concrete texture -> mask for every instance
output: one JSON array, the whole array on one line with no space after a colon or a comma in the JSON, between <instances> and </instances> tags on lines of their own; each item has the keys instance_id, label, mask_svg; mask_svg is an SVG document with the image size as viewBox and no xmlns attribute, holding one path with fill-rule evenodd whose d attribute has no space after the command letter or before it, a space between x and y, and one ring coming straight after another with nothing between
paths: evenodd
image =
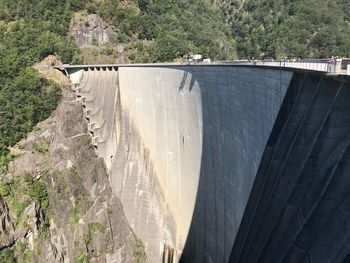
<instances>
[{"instance_id":1,"label":"concrete texture","mask_svg":"<svg viewBox=\"0 0 350 263\"><path fill-rule=\"evenodd\" d=\"M295 74L266 147L235 243L230 259L232 263L240 262L249 263L262 262L307 263L316 262L320 263L327 262L349 262L350 256L350 227L349 200L350 186L349 182L350 138L350 83L343 79L338 79L322 76L315 76L307 74Z\"/></svg>"},{"instance_id":2,"label":"concrete texture","mask_svg":"<svg viewBox=\"0 0 350 263\"><path fill-rule=\"evenodd\" d=\"M227 262L229 258L234 241L264 149L293 73L274 69L248 67L208 66L144 66L134 67L105 68L84 71L78 68L69 69L71 79L78 95L83 103L93 137L93 142L97 147L99 156L103 157L110 172L110 181L115 193L122 201L127 218L134 231L144 241L150 262L160 262L164 253L169 260L179 261L182 253L182 262Z\"/></svg>"},{"instance_id":3,"label":"concrete texture","mask_svg":"<svg viewBox=\"0 0 350 263\"><path fill-rule=\"evenodd\" d=\"M97 148L98 156L103 158L108 169L110 167L116 151L116 131L115 127L116 105L116 99L118 79L118 71L113 68L105 68L98 71L90 69L78 71L72 74L71 78L76 88L76 94L78 99L83 105L85 118L88 119L88 128L92 138L92 144Z\"/></svg>"}]
</instances>

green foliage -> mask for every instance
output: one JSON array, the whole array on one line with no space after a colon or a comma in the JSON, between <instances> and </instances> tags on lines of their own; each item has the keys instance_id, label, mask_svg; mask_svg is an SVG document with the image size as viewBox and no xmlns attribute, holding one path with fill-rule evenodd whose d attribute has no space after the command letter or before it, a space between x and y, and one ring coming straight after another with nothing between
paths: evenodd
<instances>
[{"instance_id":1,"label":"green foliage","mask_svg":"<svg viewBox=\"0 0 350 263\"><path fill-rule=\"evenodd\" d=\"M77 224L82 216L83 215L84 205L84 199L82 196L78 196L74 201L74 205L71 211L71 213L70 220L71 224Z\"/></svg>"},{"instance_id":2,"label":"green foliage","mask_svg":"<svg viewBox=\"0 0 350 263\"><path fill-rule=\"evenodd\" d=\"M23 242L19 241L18 240L13 247L6 248L0 252L0 262L3 263L26 262L31 262L31 259L32 255L31 251Z\"/></svg>"},{"instance_id":3,"label":"green foliage","mask_svg":"<svg viewBox=\"0 0 350 263\"><path fill-rule=\"evenodd\" d=\"M29 174L23 174L23 175L15 177L8 181L0 180L0 194L6 201L10 206L10 210L14 215L18 219L29 204L34 201L42 208L48 213L49 207L48 193L47 192L46 185L40 180L33 179Z\"/></svg>"},{"instance_id":4,"label":"green foliage","mask_svg":"<svg viewBox=\"0 0 350 263\"><path fill-rule=\"evenodd\" d=\"M98 46L99 42L98 44L98 40L95 35L94 37L93 35L91 42L92 45L97 46Z\"/></svg>"},{"instance_id":5,"label":"green foliage","mask_svg":"<svg viewBox=\"0 0 350 263\"><path fill-rule=\"evenodd\" d=\"M146 258L145 248L141 240L139 239L135 236L135 247L133 255L134 255L135 259L135 263L142 263Z\"/></svg>"},{"instance_id":6,"label":"green foliage","mask_svg":"<svg viewBox=\"0 0 350 263\"><path fill-rule=\"evenodd\" d=\"M18 69L15 71L20 73L11 80L4 79L4 85L0 85L0 105L2 105L0 112L0 156L5 156L8 152L6 147L13 145L25 136L28 132L32 130L36 123L48 117L51 112L57 105L60 92L58 87L54 84L40 77L37 72L30 68Z\"/></svg>"},{"instance_id":7,"label":"green foliage","mask_svg":"<svg viewBox=\"0 0 350 263\"><path fill-rule=\"evenodd\" d=\"M16 243L13 249L14 250L14 254L16 258L16 261L14 262L31 262L31 258L32 254L30 248L29 248L22 242L20 241Z\"/></svg>"},{"instance_id":8,"label":"green foliage","mask_svg":"<svg viewBox=\"0 0 350 263\"><path fill-rule=\"evenodd\" d=\"M58 54L65 63L72 61L77 48L67 35L72 12L85 8L85 0L64 0L56 2L48 1L34 1L20 0L18 1L0 1L0 106L0 166L8 163L8 152L7 147L13 145L25 136L40 121L46 119L57 105L61 91L55 84L40 77L39 73L28 67L51 54Z\"/></svg>"},{"instance_id":9,"label":"green foliage","mask_svg":"<svg viewBox=\"0 0 350 263\"><path fill-rule=\"evenodd\" d=\"M198 0L192 1L182 0L178 1L160 0L151 1L149 0L138 0L133 1L127 5L121 1L113 0L108 0L100 3L97 8L97 13L101 15L103 19L112 24L118 31L112 40L115 43L126 43L132 39L136 40L130 45L128 54L130 59L136 62L157 62L172 61L188 53L200 53L207 57L214 59L229 59L235 57L234 42L228 27L225 23L218 9L211 5L209 1L205 0Z\"/></svg>"},{"instance_id":10,"label":"green foliage","mask_svg":"<svg viewBox=\"0 0 350 263\"><path fill-rule=\"evenodd\" d=\"M4 155L0 155L0 167L7 166L9 163L10 162L15 158L15 156L10 154L6 154L7 153L7 150L2 151L5 153ZM1 149L0 151L1 153Z\"/></svg>"},{"instance_id":11,"label":"green foliage","mask_svg":"<svg viewBox=\"0 0 350 263\"><path fill-rule=\"evenodd\" d=\"M78 255L77 262L80 263L84 263L88 262L88 257L86 252L85 251L81 251L83 252L80 252L79 257Z\"/></svg>"},{"instance_id":12,"label":"green foliage","mask_svg":"<svg viewBox=\"0 0 350 263\"><path fill-rule=\"evenodd\" d=\"M234 36L237 42L237 52L240 58L256 58L313 57L325 58L334 55L346 57L350 57L350 11L349 4L344 0L337 1L329 0L311 0L306 2L301 0L295 0L291 1L283 0L237 0L235 5L231 6L226 11L226 15L230 16Z\"/></svg>"},{"instance_id":13,"label":"green foliage","mask_svg":"<svg viewBox=\"0 0 350 263\"><path fill-rule=\"evenodd\" d=\"M95 233L105 233L106 231L106 226L105 226L98 222L92 222L94 223L89 223L88 225L88 229L90 233L94 234Z\"/></svg>"},{"instance_id":14,"label":"green foliage","mask_svg":"<svg viewBox=\"0 0 350 263\"><path fill-rule=\"evenodd\" d=\"M35 141L33 144L33 148L34 152L41 154L46 154L48 152L49 146L49 142L46 140L42 139L42 140Z\"/></svg>"},{"instance_id":15,"label":"green foliage","mask_svg":"<svg viewBox=\"0 0 350 263\"><path fill-rule=\"evenodd\" d=\"M11 193L11 188L10 184L2 182L1 180L0 182L0 194L2 197L6 197L10 195Z\"/></svg>"},{"instance_id":16,"label":"green foliage","mask_svg":"<svg viewBox=\"0 0 350 263\"><path fill-rule=\"evenodd\" d=\"M0 262L5 263L12 263L16 262L16 260L14 252L12 248L6 248L0 252Z\"/></svg>"}]
</instances>

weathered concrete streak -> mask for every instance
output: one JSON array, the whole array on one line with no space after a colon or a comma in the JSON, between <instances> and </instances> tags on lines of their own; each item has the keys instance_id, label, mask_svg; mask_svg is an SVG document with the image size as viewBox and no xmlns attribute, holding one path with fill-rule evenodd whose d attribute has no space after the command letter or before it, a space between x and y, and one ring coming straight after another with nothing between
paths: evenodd
<instances>
[{"instance_id":1,"label":"weathered concrete streak","mask_svg":"<svg viewBox=\"0 0 350 263\"><path fill-rule=\"evenodd\" d=\"M190 224L196 196L200 170L202 142L202 114L200 90L198 84L194 81L190 92L189 87L194 80L191 75L180 69L158 68L132 69L120 68L120 100L122 116L122 134L127 124L132 131L128 132L129 140L121 142L119 148L126 144L130 145L126 158L130 161L112 171L119 174L112 176L112 180L122 180L123 183L113 184L125 207L125 212L130 219L135 231L146 243L151 262L157 262L161 256L163 244L182 250ZM152 169L143 169L145 162L149 162ZM122 166L129 167L125 173L120 174ZM118 151L116 159L120 160L120 156ZM136 140L138 147L134 147ZM133 158L134 154L139 158Z\"/></svg>"},{"instance_id":2,"label":"weathered concrete streak","mask_svg":"<svg viewBox=\"0 0 350 263\"><path fill-rule=\"evenodd\" d=\"M71 75L71 80L77 85L76 92L77 96L84 106L84 115L89 121L88 127L92 137L92 143L97 147L98 156L103 158L108 169L110 167L116 151L116 135L115 126L116 104L116 98L118 75L118 71L112 68L106 70L87 69L86 71L82 70L75 72Z\"/></svg>"}]
</instances>

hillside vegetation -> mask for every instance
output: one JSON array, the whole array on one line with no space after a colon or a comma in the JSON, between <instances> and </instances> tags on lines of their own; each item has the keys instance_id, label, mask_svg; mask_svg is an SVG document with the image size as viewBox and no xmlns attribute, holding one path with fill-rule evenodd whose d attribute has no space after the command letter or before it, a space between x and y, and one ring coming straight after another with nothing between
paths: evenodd
<instances>
[{"instance_id":1,"label":"hillside vegetation","mask_svg":"<svg viewBox=\"0 0 350 263\"><path fill-rule=\"evenodd\" d=\"M201 53L206 57L210 57L217 60L224 59L231 59L235 58L234 41L228 26L224 23L224 19L218 9L211 5L209 1L205 0L196 0L192 1L184 0L136 0L127 2L116 0L106 0L98 3L92 2L87 4L87 11L90 13L96 13L99 15L114 28L115 32L112 42L125 44L128 51L129 59L135 62L150 62L171 61L189 53Z\"/></svg>"},{"instance_id":2,"label":"hillside vegetation","mask_svg":"<svg viewBox=\"0 0 350 263\"><path fill-rule=\"evenodd\" d=\"M299 58L306 58L310 57L325 58L334 55L342 57L350 57L350 5L348 0L310 0L306 1L300 0L234 0L231 4L227 4L223 1L221 7L232 29L233 35L237 44L237 53L240 58L282 58L286 57Z\"/></svg>"},{"instance_id":3,"label":"hillside vegetation","mask_svg":"<svg viewBox=\"0 0 350 263\"><path fill-rule=\"evenodd\" d=\"M30 66L50 54L58 53L64 62L72 62L74 53L77 48L69 39L67 30L72 12L81 8L82 4L75 0L50 1L0 0L0 106L0 166L4 164L10 159L7 147L13 145L22 138L40 121L47 118L58 103L60 91L58 86L42 77Z\"/></svg>"}]
</instances>

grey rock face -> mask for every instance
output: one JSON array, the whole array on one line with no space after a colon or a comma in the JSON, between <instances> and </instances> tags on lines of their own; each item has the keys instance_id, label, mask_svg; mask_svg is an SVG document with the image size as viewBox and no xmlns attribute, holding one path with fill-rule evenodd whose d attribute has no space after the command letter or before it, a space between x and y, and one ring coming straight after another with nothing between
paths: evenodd
<instances>
[{"instance_id":1,"label":"grey rock face","mask_svg":"<svg viewBox=\"0 0 350 263\"><path fill-rule=\"evenodd\" d=\"M108 27L107 24L103 21L101 17L96 14L85 15L80 13L76 13L72 19L71 23L70 28L71 35L76 43L79 45L99 45L107 43L110 39L112 32Z\"/></svg>"},{"instance_id":2,"label":"grey rock face","mask_svg":"<svg viewBox=\"0 0 350 263\"><path fill-rule=\"evenodd\" d=\"M49 208L41 207L41 203L36 201L31 203L16 217L12 218L12 203L7 204L0 197L0 248L9 247L16 251L17 241L21 242L27 251L30 250L31 262L134 262L138 260L145 263L145 255L143 247L130 228L123 211L122 205L112 192L103 160L97 157L94 148L91 144L81 106L75 102L71 92L64 90L62 101L51 117L39 125L37 130L28 135L27 139L20 142L22 155L13 162L6 176L9 180L30 174L34 181L40 180L46 187ZM20 221L27 224L19 224Z\"/></svg>"},{"instance_id":3,"label":"grey rock face","mask_svg":"<svg viewBox=\"0 0 350 263\"><path fill-rule=\"evenodd\" d=\"M13 238L14 228L11 218L9 214L8 206L7 205L1 197L0 199L0 241L3 246L8 246L13 242Z\"/></svg>"}]
</instances>

